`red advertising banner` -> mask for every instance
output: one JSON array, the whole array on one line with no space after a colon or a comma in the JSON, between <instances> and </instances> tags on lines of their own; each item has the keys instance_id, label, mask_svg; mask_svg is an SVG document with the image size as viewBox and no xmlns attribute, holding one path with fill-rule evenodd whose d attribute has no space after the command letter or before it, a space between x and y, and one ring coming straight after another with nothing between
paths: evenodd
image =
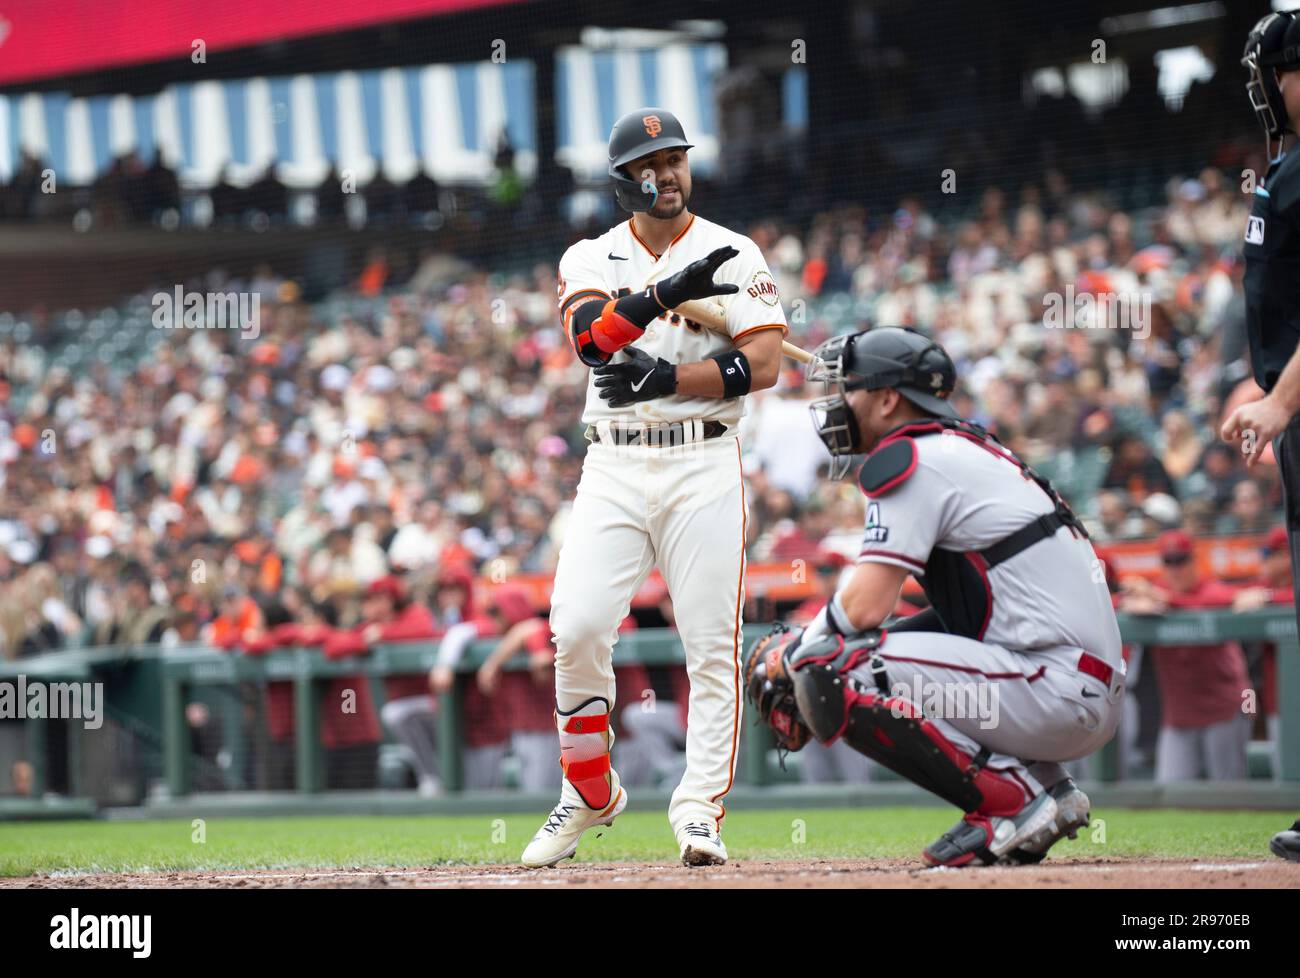
<instances>
[{"instance_id":1,"label":"red advertising banner","mask_svg":"<svg viewBox=\"0 0 1300 978\"><path fill-rule=\"evenodd\" d=\"M215 3L204 0L0 0L0 86L136 63L191 56L196 41L201 40L209 53L268 41L335 32L375 24L520 2L524 0L368 0L364 4L349 0L225 0Z\"/></svg>"}]
</instances>

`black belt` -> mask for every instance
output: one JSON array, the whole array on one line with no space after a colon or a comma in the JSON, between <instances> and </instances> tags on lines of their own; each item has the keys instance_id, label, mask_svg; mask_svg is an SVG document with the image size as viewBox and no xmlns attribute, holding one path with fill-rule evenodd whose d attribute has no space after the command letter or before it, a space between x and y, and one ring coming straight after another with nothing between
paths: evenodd
<instances>
[{"instance_id":1,"label":"black belt","mask_svg":"<svg viewBox=\"0 0 1300 978\"><path fill-rule=\"evenodd\" d=\"M688 423L694 428L694 422L675 422L666 424L634 429L611 426L609 430L611 435L610 444L619 445L637 445L644 444L648 447L672 447L687 444L685 427ZM702 425L702 439L716 438L724 434L728 429L726 425L716 421L705 421ZM603 443L596 425L589 425L585 435L590 442Z\"/></svg>"}]
</instances>

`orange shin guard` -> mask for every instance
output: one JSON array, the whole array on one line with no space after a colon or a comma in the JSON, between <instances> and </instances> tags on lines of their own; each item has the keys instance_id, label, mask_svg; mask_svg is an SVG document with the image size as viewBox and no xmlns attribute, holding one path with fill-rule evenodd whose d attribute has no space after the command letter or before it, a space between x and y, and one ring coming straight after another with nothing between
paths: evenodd
<instances>
[{"instance_id":1,"label":"orange shin guard","mask_svg":"<svg viewBox=\"0 0 1300 978\"><path fill-rule=\"evenodd\" d=\"M561 750L560 761L565 776L588 807L594 810L604 810L612 801L612 780L610 776L610 735L609 730L610 708L608 701L600 697L593 697L569 712L560 711L557 704L556 716Z\"/></svg>"}]
</instances>

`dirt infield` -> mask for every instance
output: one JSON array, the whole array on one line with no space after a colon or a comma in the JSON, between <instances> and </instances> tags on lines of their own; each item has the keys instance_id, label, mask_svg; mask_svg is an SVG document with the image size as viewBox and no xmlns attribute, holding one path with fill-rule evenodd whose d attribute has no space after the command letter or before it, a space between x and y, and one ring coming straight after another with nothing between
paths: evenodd
<instances>
[{"instance_id":1,"label":"dirt infield","mask_svg":"<svg viewBox=\"0 0 1300 978\"><path fill-rule=\"evenodd\" d=\"M690 869L667 863L578 864L534 872L511 866L449 866L403 869L237 870L140 874L54 875L0 879L0 888L447 888L548 887L683 888L964 888L985 889L1086 887L1124 889L1163 888L1300 888L1300 865L1266 858L1249 862L1223 862L1112 860L1061 860L1034 867L927 869L907 860L738 861L723 867Z\"/></svg>"}]
</instances>

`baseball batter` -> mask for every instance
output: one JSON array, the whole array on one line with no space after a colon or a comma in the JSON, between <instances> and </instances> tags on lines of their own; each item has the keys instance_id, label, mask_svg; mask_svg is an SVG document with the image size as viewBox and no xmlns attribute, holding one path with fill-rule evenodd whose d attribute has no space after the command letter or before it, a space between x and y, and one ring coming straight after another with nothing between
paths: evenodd
<instances>
[{"instance_id":1,"label":"baseball batter","mask_svg":"<svg viewBox=\"0 0 1300 978\"><path fill-rule=\"evenodd\" d=\"M556 717L564 778L560 801L523 853L524 866L546 867L574 854L585 829L611 823L628 801L610 759L615 683L611 657L618 626L645 577L658 565L672 597L690 681L685 773L671 800L668 816L686 865L722 864L728 857L720 835L724 797L733 782L741 721L740 657L747 511L736 430L748 393L776 383L786 323L773 279L757 246L748 238L695 216L687 209L692 189L687 142L679 121L664 109L646 108L625 115L614 125L609 142L609 170L619 204L633 216L600 237L573 244L559 263L558 299L562 325L581 361L591 367L583 419L589 446L556 572L550 620L555 642ZM724 307L727 336L708 330L671 313L681 302L708 298Z\"/></svg>"},{"instance_id":2,"label":"baseball batter","mask_svg":"<svg viewBox=\"0 0 1300 978\"><path fill-rule=\"evenodd\" d=\"M857 568L803 633L776 631L760 640L745 663L750 697L790 750L803 746L809 733L825 744L841 740L966 811L966 815L924 852L932 865L1038 861L1057 840L1087 824L1089 801L1060 764L1099 750L1116 731L1125 684L1119 630L1099 563L1079 521L1049 485L980 427L957 419L947 399L955 384L955 369L945 350L915 331L886 327L830 340L817 351L822 363L809 372L834 390L812 406L820 435L836 458L870 451L857 479L866 496L866 526ZM908 574L920 580L932 608L886 625Z\"/></svg>"}]
</instances>

